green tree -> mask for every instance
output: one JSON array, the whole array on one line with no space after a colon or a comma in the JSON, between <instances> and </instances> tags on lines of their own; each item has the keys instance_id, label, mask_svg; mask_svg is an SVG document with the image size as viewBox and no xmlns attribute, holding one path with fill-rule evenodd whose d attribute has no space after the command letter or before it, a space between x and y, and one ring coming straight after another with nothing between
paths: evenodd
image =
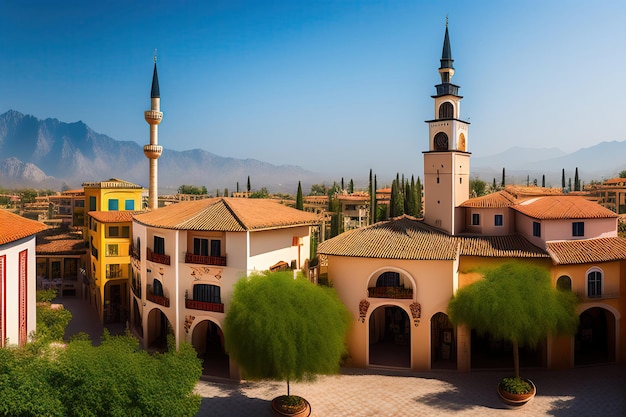
<instances>
[{"instance_id":1,"label":"green tree","mask_svg":"<svg viewBox=\"0 0 626 417\"><path fill-rule=\"evenodd\" d=\"M542 175L542 188L545 188L546 185L545 180L545 175L546 174Z\"/></svg>"},{"instance_id":2,"label":"green tree","mask_svg":"<svg viewBox=\"0 0 626 417\"><path fill-rule=\"evenodd\" d=\"M341 358L346 351L345 338L351 320L348 312L335 293L334 289L315 285L301 275L294 279L292 272L267 272L239 280L235 285L230 307L224 322L224 329L226 349L240 367L244 378L282 380L287 382L287 395L290 396L289 383L293 381L312 380L319 374L332 374L338 372Z\"/></svg>"},{"instance_id":3,"label":"green tree","mask_svg":"<svg viewBox=\"0 0 626 417\"><path fill-rule=\"evenodd\" d=\"M251 187L250 176L248 176L247 179L247 192L250 193L251 191Z\"/></svg>"},{"instance_id":4,"label":"green tree","mask_svg":"<svg viewBox=\"0 0 626 417\"><path fill-rule=\"evenodd\" d=\"M504 189L506 185L505 178L505 169L503 166L502 170L501 187L503 189Z\"/></svg>"},{"instance_id":5,"label":"green tree","mask_svg":"<svg viewBox=\"0 0 626 417\"><path fill-rule=\"evenodd\" d=\"M262 187L261 190L253 192L249 194L249 198L269 198L269 193L266 187Z\"/></svg>"},{"instance_id":6,"label":"green tree","mask_svg":"<svg viewBox=\"0 0 626 417\"><path fill-rule=\"evenodd\" d=\"M223 196L225 197L229 197L229 192L228 188L225 188L224 191Z\"/></svg>"},{"instance_id":7,"label":"green tree","mask_svg":"<svg viewBox=\"0 0 626 417\"><path fill-rule=\"evenodd\" d=\"M487 182L483 181L478 178L473 178L475 179L470 180L469 189L470 187L470 193L472 196L477 197L485 195L487 188Z\"/></svg>"},{"instance_id":8,"label":"green tree","mask_svg":"<svg viewBox=\"0 0 626 417\"><path fill-rule=\"evenodd\" d=\"M180 194L185 194L200 195L207 194L207 191L205 186L199 187L191 185L182 185L178 187L177 192Z\"/></svg>"},{"instance_id":9,"label":"green tree","mask_svg":"<svg viewBox=\"0 0 626 417\"><path fill-rule=\"evenodd\" d=\"M580 191L580 182L578 170L578 167L575 168L574 185L574 191Z\"/></svg>"},{"instance_id":10,"label":"green tree","mask_svg":"<svg viewBox=\"0 0 626 417\"><path fill-rule=\"evenodd\" d=\"M565 171L563 167L562 172L562 189L564 192L566 187L565 176Z\"/></svg>"},{"instance_id":11,"label":"green tree","mask_svg":"<svg viewBox=\"0 0 626 417\"><path fill-rule=\"evenodd\" d=\"M416 192L417 198L416 196L417 208L417 217L422 217L422 209L423 211L422 204L422 194L423 190L421 180L419 176L418 177L416 183Z\"/></svg>"},{"instance_id":12,"label":"green tree","mask_svg":"<svg viewBox=\"0 0 626 417\"><path fill-rule=\"evenodd\" d=\"M351 178L348 186L348 190L347 190L349 194L355 193L354 192L354 182Z\"/></svg>"},{"instance_id":13,"label":"green tree","mask_svg":"<svg viewBox=\"0 0 626 417\"><path fill-rule=\"evenodd\" d=\"M303 202L303 198L302 191L301 183L299 180L298 184L296 200L295 208L299 210L304 210Z\"/></svg>"},{"instance_id":14,"label":"green tree","mask_svg":"<svg viewBox=\"0 0 626 417\"><path fill-rule=\"evenodd\" d=\"M619 178L626 178L626 170L622 170L624 171L620 171L618 175Z\"/></svg>"},{"instance_id":15,"label":"green tree","mask_svg":"<svg viewBox=\"0 0 626 417\"><path fill-rule=\"evenodd\" d=\"M328 188L325 184L321 183L323 184L312 184L311 189L310 195L315 196L320 196L327 195L328 193Z\"/></svg>"},{"instance_id":16,"label":"green tree","mask_svg":"<svg viewBox=\"0 0 626 417\"><path fill-rule=\"evenodd\" d=\"M370 211L370 215L369 224L374 224L376 221L376 211L375 207L376 197L376 191L374 186L373 177L373 172L370 167L369 178L369 184L368 188L370 199L370 205L369 203Z\"/></svg>"},{"instance_id":17,"label":"green tree","mask_svg":"<svg viewBox=\"0 0 626 417\"><path fill-rule=\"evenodd\" d=\"M485 278L458 290L449 303L447 310L451 321L456 324L464 324L482 334L488 333L496 339L510 341L513 346L515 376L519 378L519 346L535 346L548 335L575 334L578 324L578 317L576 313L577 297L570 291L559 291L551 285L549 270L532 264L520 262L511 262L494 269L482 270Z\"/></svg>"},{"instance_id":18,"label":"green tree","mask_svg":"<svg viewBox=\"0 0 626 417\"><path fill-rule=\"evenodd\" d=\"M208 194L208 190L207 190L206 186L203 185L201 188L200 193L202 195L206 195Z\"/></svg>"},{"instance_id":19,"label":"green tree","mask_svg":"<svg viewBox=\"0 0 626 417\"><path fill-rule=\"evenodd\" d=\"M493 181L491 187L492 192L495 192L497 190L497 186L495 177L494 176Z\"/></svg>"}]
</instances>

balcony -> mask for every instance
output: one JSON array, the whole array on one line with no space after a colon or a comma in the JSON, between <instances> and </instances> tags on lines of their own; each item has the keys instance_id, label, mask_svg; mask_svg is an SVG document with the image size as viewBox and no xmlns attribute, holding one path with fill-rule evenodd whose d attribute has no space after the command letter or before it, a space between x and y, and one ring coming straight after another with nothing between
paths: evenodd
<instances>
[{"instance_id":1,"label":"balcony","mask_svg":"<svg viewBox=\"0 0 626 417\"><path fill-rule=\"evenodd\" d=\"M201 264L219 266L225 266L227 265L226 261L226 257L216 256L204 256L192 254L187 252L185 255L185 263Z\"/></svg>"},{"instance_id":2,"label":"balcony","mask_svg":"<svg viewBox=\"0 0 626 417\"><path fill-rule=\"evenodd\" d=\"M583 292L577 292L577 297L578 295L579 300L584 301L605 300L608 299L618 299L620 296L619 292L609 293L603 293L599 295L588 295L587 293Z\"/></svg>"},{"instance_id":3,"label":"balcony","mask_svg":"<svg viewBox=\"0 0 626 417\"><path fill-rule=\"evenodd\" d=\"M146 298L147 300L163 306L165 307L169 307L170 303L169 298L161 295L157 295L153 293L152 287L151 285L147 285Z\"/></svg>"},{"instance_id":4,"label":"balcony","mask_svg":"<svg viewBox=\"0 0 626 417\"><path fill-rule=\"evenodd\" d=\"M207 311L223 313L224 311L224 304L220 303L215 303L186 299L185 304L186 308L191 309Z\"/></svg>"},{"instance_id":5,"label":"balcony","mask_svg":"<svg viewBox=\"0 0 626 417\"><path fill-rule=\"evenodd\" d=\"M368 287L368 296L372 298L381 298L404 299L413 299L413 288L407 288L392 286L390 287Z\"/></svg>"},{"instance_id":6,"label":"balcony","mask_svg":"<svg viewBox=\"0 0 626 417\"><path fill-rule=\"evenodd\" d=\"M170 257L169 255L159 254L154 253L150 248L147 248L147 260L166 265L170 265Z\"/></svg>"}]
</instances>

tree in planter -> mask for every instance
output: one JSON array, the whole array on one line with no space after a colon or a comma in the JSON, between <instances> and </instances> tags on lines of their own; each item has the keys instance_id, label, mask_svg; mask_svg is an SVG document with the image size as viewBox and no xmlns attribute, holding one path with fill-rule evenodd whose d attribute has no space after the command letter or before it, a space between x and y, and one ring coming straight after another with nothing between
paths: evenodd
<instances>
[{"instance_id":1,"label":"tree in planter","mask_svg":"<svg viewBox=\"0 0 626 417\"><path fill-rule=\"evenodd\" d=\"M449 303L448 310L449 319L455 324L464 324L481 334L490 333L494 338L511 341L513 348L515 377L520 378L518 346L535 346L549 334L575 334L578 324L578 317L575 310L577 301L575 294L569 291L559 291L551 285L548 270L528 263L520 262L509 262L495 269L485 270L483 279L458 290Z\"/></svg>"},{"instance_id":2,"label":"tree in planter","mask_svg":"<svg viewBox=\"0 0 626 417\"><path fill-rule=\"evenodd\" d=\"M259 379L285 380L287 384L287 397L291 397L289 386L290 381L313 380L317 374L330 374L338 372L341 358L346 351L345 338L350 321L349 313L332 288L321 287L311 283L300 275L295 279L291 271L261 273L239 281L235 285L230 307L224 322L225 346L229 354L239 365L245 378Z\"/></svg>"}]
</instances>

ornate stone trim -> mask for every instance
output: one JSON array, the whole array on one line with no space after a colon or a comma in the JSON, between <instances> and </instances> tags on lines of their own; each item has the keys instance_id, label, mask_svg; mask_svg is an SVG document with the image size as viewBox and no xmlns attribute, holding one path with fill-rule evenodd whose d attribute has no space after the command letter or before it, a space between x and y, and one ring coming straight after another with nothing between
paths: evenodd
<instances>
[{"instance_id":1,"label":"ornate stone trim","mask_svg":"<svg viewBox=\"0 0 626 417\"><path fill-rule=\"evenodd\" d=\"M370 302L365 299L362 299L359 304L359 318L362 323L365 323L365 319L368 309L370 305Z\"/></svg>"},{"instance_id":2,"label":"ornate stone trim","mask_svg":"<svg viewBox=\"0 0 626 417\"><path fill-rule=\"evenodd\" d=\"M421 307L420 303L415 302L411 304L410 303L410 308L414 323L415 327L419 326L421 315Z\"/></svg>"}]
</instances>

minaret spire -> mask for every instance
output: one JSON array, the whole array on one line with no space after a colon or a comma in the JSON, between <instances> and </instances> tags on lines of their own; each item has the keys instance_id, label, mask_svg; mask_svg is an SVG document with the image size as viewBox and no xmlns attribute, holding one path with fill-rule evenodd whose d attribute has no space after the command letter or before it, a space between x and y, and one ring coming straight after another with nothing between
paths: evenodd
<instances>
[{"instance_id":1,"label":"minaret spire","mask_svg":"<svg viewBox=\"0 0 626 417\"><path fill-rule=\"evenodd\" d=\"M157 161L162 153L162 146L158 146L158 126L162 120L163 114L160 110L160 94L156 61L157 61L156 49L155 48L154 61L154 66L151 90L151 109L143 113L146 121L150 126L150 144L144 146L144 155L148 158L150 163L149 178L149 186L148 209L158 209L158 165Z\"/></svg>"}]
</instances>

